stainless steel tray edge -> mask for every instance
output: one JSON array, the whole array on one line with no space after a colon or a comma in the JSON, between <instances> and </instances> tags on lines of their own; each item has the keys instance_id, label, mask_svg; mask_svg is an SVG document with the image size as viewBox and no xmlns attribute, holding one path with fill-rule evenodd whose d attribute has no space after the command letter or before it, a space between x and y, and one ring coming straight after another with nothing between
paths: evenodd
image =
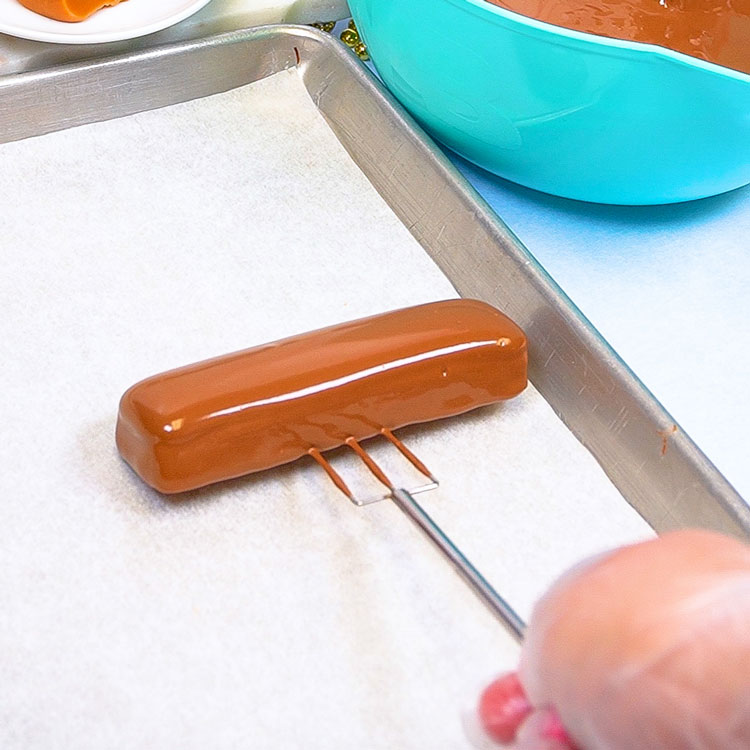
<instances>
[{"instance_id":1,"label":"stainless steel tray edge","mask_svg":"<svg viewBox=\"0 0 750 750\"><path fill-rule=\"evenodd\" d=\"M50 43L19 38L4 34L0 35L0 76L12 75L31 70L38 70L75 61L92 60L173 43L270 23L303 24L339 20L349 15L346 0L277 0L260 3L249 0L212 0L208 5L179 23L148 35L112 42L89 44Z\"/></svg>"},{"instance_id":2,"label":"stainless steel tray edge","mask_svg":"<svg viewBox=\"0 0 750 750\"><path fill-rule=\"evenodd\" d=\"M121 55L113 58L0 78L0 143L168 105L225 91L298 64L310 95L350 155L462 295L483 299L505 310L526 330L530 343L530 373L532 382L581 442L590 450L625 498L657 532L688 526L709 528L750 539L750 508L609 346L524 247L364 66L333 38L305 27L273 26L247 30Z\"/></svg>"},{"instance_id":3,"label":"stainless steel tray edge","mask_svg":"<svg viewBox=\"0 0 750 750\"><path fill-rule=\"evenodd\" d=\"M222 92L260 79L298 64L290 36L272 31L273 27L260 27L256 30L222 34L209 38L176 43L85 62L76 62L41 70L0 77L0 143L39 135L89 123L112 119Z\"/></svg>"},{"instance_id":4,"label":"stainless steel tray edge","mask_svg":"<svg viewBox=\"0 0 750 750\"><path fill-rule=\"evenodd\" d=\"M530 379L564 422L597 459L628 502L659 532L689 526L709 528L750 539L750 511L747 504L634 374L521 243L391 95L360 65L355 78L348 77L336 87L320 85L319 79L333 76L314 67L308 89L321 91L314 98L336 134L371 181L463 296L477 297L504 309L525 329L530 339ZM331 56L325 60L327 67L336 64ZM358 97L355 85L363 90Z\"/></svg>"}]
</instances>

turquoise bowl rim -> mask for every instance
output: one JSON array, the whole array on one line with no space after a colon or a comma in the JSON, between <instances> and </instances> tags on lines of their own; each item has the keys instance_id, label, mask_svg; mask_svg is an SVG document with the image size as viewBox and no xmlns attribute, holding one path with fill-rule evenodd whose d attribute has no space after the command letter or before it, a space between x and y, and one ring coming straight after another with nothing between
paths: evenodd
<instances>
[{"instance_id":1,"label":"turquoise bowl rim","mask_svg":"<svg viewBox=\"0 0 750 750\"><path fill-rule=\"evenodd\" d=\"M501 7L485 0L442 0L480 16L500 18L542 33L601 48L608 48L630 55L657 57L667 61L698 69L723 78L727 78L750 84L750 74L693 57L658 45L618 39L574 30L544 22Z\"/></svg>"}]
</instances>

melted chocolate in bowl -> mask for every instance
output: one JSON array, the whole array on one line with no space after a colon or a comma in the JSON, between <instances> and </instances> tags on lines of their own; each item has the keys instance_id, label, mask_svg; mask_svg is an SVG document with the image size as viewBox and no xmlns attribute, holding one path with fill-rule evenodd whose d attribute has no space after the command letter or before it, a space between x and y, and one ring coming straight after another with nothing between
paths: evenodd
<instances>
[{"instance_id":1,"label":"melted chocolate in bowl","mask_svg":"<svg viewBox=\"0 0 750 750\"><path fill-rule=\"evenodd\" d=\"M534 19L570 29L618 39L659 45L697 58L750 74L750 0L487 0L493 4Z\"/></svg>"}]
</instances>

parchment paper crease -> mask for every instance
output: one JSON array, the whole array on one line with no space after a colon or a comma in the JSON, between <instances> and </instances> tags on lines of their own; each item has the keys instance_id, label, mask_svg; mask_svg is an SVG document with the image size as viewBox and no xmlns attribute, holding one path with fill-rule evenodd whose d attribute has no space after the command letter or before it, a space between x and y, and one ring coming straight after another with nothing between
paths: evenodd
<instances>
[{"instance_id":1,"label":"parchment paper crease","mask_svg":"<svg viewBox=\"0 0 750 750\"><path fill-rule=\"evenodd\" d=\"M0 399L0 602L0 747L11 750L131 748L382 749L466 748L459 715L486 679L515 663L516 646L436 553L388 502L357 510L338 494L315 464L305 462L196 493L181 501L165 500L144 486L117 457L113 434L119 395L135 381L168 368L347 319L454 295L455 291L381 200L329 132L293 71L217 97L0 147L3 181L0 349L3 365ZM450 421L403 431L410 445L443 481L439 490L422 497L426 508L523 615L555 575L582 556L650 533L532 388L511 403Z\"/></svg>"}]
</instances>

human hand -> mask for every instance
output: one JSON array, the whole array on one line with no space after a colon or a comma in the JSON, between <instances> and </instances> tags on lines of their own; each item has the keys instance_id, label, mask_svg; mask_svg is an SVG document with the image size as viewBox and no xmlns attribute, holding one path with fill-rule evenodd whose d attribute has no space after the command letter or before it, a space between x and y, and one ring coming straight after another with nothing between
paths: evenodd
<instances>
[{"instance_id":1,"label":"human hand","mask_svg":"<svg viewBox=\"0 0 750 750\"><path fill-rule=\"evenodd\" d=\"M732 539L705 531L680 531L594 558L565 574L540 601L533 612L523 646L519 673L504 676L487 688L480 701L479 716L487 734L520 750L746 750L750 747L750 547Z\"/></svg>"}]
</instances>

